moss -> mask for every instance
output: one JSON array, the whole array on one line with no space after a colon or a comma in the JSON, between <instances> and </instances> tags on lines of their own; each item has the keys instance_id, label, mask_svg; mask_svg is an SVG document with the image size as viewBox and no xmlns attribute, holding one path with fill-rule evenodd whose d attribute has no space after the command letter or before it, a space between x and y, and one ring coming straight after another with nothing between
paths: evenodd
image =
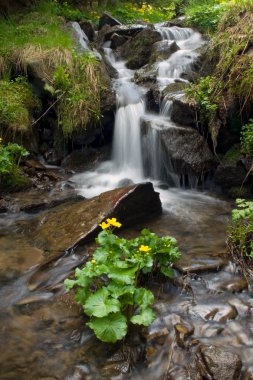
<instances>
[{"instance_id":1,"label":"moss","mask_svg":"<svg viewBox=\"0 0 253 380\"><path fill-rule=\"evenodd\" d=\"M12 130L14 134L17 131L25 132L29 129L30 125L31 112L36 109L39 109L40 103L27 81L25 77L19 77L12 81L6 80L0 80L0 123L2 126Z\"/></svg>"},{"instance_id":2,"label":"moss","mask_svg":"<svg viewBox=\"0 0 253 380\"><path fill-rule=\"evenodd\" d=\"M225 164L236 164L237 161L241 158L242 154L241 153L240 146L241 145L237 144L233 146L226 152L222 159L222 163Z\"/></svg>"}]
</instances>

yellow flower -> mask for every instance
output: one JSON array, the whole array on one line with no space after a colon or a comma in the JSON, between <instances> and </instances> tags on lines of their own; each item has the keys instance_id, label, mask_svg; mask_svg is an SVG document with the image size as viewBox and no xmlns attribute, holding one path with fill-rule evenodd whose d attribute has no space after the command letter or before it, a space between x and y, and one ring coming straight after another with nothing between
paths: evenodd
<instances>
[{"instance_id":1,"label":"yellow flower","mask_svg":"<svg viewBox=\"0 0 253 380\"><path fill-rule=\"evenodd\" d=\"M144 252L148 252L152 249L148 246L142 245L139 247L139 251Z\"/></svg>"},{"instance_id":2,"label":"yellow flower","mask_svg":"<svg viewBox=\"0 0 253 380\"><path fill-rule=\"evenodd\" d=\"M120 228L122 225L122 224L118 222L116 218L113 218L109 219L108 217L107 222L108 224L114 227Z\"/></svg>"},{"instance_id":3,"label":"yellow flower","mask_svg":"<svg viewBox=\"0 0 253 380\"><path fill-rule=\"evenodd\" d=\"M92 265L93 264L96 264L96 260L92 259L94 260L91 260Z\"/></svg>"},{"instance_id":4,"label":"yellow flower","mask_svg":"<svg viewBox=\"0 0 253 380\"><path fill-rule=\"evenodd\" d=\"M2 137L1 139L0 137L0 144L3 140Z\"/></svg>"},{"instance_id":5,"label":"yellow flower","mask_svg":"<svg viewBox=\"0 0 253 380\"><path fill-rule=\"evenodd\" d=\"M101 226L102 229L104 230L110 227L110 224L105 222L103 222L100 224L98 225Z\"/></svg>"}]
</instances>

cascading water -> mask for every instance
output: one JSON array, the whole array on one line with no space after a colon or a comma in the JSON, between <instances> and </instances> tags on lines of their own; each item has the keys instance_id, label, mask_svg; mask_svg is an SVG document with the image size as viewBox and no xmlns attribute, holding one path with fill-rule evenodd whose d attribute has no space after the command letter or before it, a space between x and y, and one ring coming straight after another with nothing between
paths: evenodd
<instances>
[{"instance_id":1,"label":"cascading water","mask_svg":"<svg viewBox=\"0 0 253 380\"><path fill-rule=\"evenodd\" d=\"M169 157L164 157L160 136L166 128L179 128L170 120L170 114L172 102L168 99L164 100L160 108L160 114L155 116L148 114L145 110L144 97L146 90L133 82L135 72L126 68L125 62L116 60L109 41L104 46L106 58L118 73L118 78L113 82L117 97L117 109L115 120L112 155L111 161L104 162L94 171L76 175L72 178L77 184L80 193L86 197L91 197L108 190L131 183L141 182L145 180L154 180L156 185L160 181L166 182L171 186L180 186L180 177L175 173L172 162ZM202 45L203 41L200 34L188 28L168 27L157 25L156 28L162 36L164 42L168 41L168 45L175 42L180 49L174 53L166 60L157 63L157 82L161 91L168 84L178 80L185 81L179 78L184 73L190 73L192 64L197 55L195 50ZM150 127L143 133L143 123L148 122Z\"/></svg>"}]
</instances>

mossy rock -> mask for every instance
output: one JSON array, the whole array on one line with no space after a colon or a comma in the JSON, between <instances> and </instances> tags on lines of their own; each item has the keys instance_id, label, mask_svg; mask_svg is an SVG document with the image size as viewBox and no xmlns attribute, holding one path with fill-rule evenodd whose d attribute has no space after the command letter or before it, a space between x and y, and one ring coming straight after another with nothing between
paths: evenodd
<instances>
[{"instance_id":1,"label":"mossy rock","mask_svg":"<svg viewBox=\"0 0 253 380\"><path fill-rule=\"evenodd\" d=\"M154 43L163 40L159 32L155 30L147 28L143 30L125 44L123 46L121 53L122 58L128 59L126 64L129 69L138 69L147 64L148 63L152 52L152 48Z\"/></svg>"}]
</instances>

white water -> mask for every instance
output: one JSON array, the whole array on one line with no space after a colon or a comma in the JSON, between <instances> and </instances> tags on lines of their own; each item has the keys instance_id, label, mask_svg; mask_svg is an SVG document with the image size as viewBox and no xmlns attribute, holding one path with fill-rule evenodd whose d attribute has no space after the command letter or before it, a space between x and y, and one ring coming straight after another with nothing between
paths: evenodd
<instances>
[{"instance_id":1,"label":"white water","mask_svg":"<svg viewBox=\"0 0 253 380\"><path fill-rule=\"evenodd\" d=\"M150 115L145 110L144 98L145 90L133 83L134 71L127 69L124 61L117 61L110 46L110 42L107 42L104 47L106 58L119 74L114 83L114 87L117 95L117 109L115 120L112 155L112 159L99 165L95 170L75 175L72 179L77 185L79 193L88 198L92 197L109 190L133 183L137 183L151 180L160 193L164 208L188 218L191 208L191 200L196 203L196 199L203 199L207 203L213 203L214 199L204 194L195 191L169 190L168 185L180 186L180 177L173 172L173 164L168 158L164 159L159 135L164 129L179 128L170 119L170 114L172 102L166 98L162 104L160 115ZM173 39L181 48L167 60L157 63L158 69L158 76L157 81L160 86L161 90L168 84L180 79L182 73L190 73L192 64L197 55L196 49L202 45L203 41L200 34L188 28L164 27L157 25L156 27L166 42L170 43ZM147 133L141 136L141 120L148 120L150 128ZM192 178L192 185L196 186L196 179ZM183 96L180 92L174 96ZM167 185L163 184L166 179ZM181 179L181 184L185 181Z\"/></svg>"}]
</instances>

